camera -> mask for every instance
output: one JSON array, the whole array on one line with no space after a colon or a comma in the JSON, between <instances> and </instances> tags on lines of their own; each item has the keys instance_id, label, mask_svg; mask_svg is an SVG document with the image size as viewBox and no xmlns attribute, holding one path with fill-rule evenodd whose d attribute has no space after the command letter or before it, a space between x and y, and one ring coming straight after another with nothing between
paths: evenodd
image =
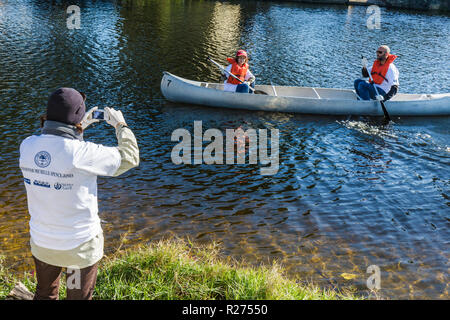
<instances>
[{"instance_id":1,"label":"camera","mask_svg":"<svg viewBox=\"0 0 450 320\"><path fill-rule=\"evenodd\" d=\"M105 120L105 115L104 110L100 109L99 110L95 110L92 114L92 118L95 119L101 120Z\"/></svg>"}]
</instances>

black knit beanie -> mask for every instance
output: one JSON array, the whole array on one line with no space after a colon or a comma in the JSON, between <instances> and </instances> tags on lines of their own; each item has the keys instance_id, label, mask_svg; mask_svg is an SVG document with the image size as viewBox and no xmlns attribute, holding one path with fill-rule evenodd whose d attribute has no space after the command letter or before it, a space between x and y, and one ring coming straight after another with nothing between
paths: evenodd
<instances>
[{"instance_id":1,"label":"black knit beanie","mask_svg":"<svg viewBox=\"0 0 450 320\"><path fill-rule=\"evenodd\" d=\"M53 92L50 96L47 105L47 120L51 120L61 122L68 124L73 125L80 123L84 116L85 112L85 104L84 102L85 98L84 94L81 93L74 89L70 88L60 88Z\"/></svg>"}]
</instances>

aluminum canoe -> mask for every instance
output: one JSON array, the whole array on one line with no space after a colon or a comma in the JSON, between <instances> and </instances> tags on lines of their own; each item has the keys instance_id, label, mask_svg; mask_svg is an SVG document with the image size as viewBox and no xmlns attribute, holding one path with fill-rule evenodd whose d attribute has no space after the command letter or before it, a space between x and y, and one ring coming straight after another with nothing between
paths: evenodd
<instances>
[{"instance_id":1,"label":"aluminum canoe","mask_svg":"<svg viewBox=\"0 0 450 320\"><path fill-rule=\"evenodd\" d=\"M335 115L355 115L384 116L379 101L358 101L354 90L344 89L322 88L287 86L256 85L254 89L264 91L268 95L227 92L223 90L223 83L211 83L188 80L165 71L161 81L161 92L167 100L174 102L202 105L206 106L265 111L288 112L310 114ZM399 93L392 99L385 102L386 108L391 116L450 116L450 93L438 94L407 94Z\"/></svg>"}]
</instances>

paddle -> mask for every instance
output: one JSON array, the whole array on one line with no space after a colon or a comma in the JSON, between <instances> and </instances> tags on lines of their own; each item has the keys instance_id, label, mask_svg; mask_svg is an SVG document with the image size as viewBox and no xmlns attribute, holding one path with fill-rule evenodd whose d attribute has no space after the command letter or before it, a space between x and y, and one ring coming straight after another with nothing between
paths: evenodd
<instances>
[{"instance_id":1,"label":"paddle","mask_svg":"<svg viewBox=\"0 0 450 320\"><path fill-rule=\"evenodd\" d=\"M384 115L385 119L389 122L391 120L384 103L385 102L381 100L377 100L380 102ZM373 81L371 74L368 72L367 72L371 81L373 82L373 86L375 90L377 96L379 96L379 94L377 88L377 87ZM367 71L367 65L363 65L366 69ZM363 62L364 60L364 56L362 56Z\"/></svg>"},{"instance_id":2,"label":"paddle","mask_svg":"<svg viewBox=\"0 0 450 320\"><path fill-rule=\"evenodd\" d=\"M225 73L225 72L237 80L242 83L244 83L244 81L243 81L237 77L233 74L229 72L222 66L213 60L214 59L209 58L208 59ZM256 90L249 86L248 86L250 90L252 90L255 94L259 94L268 95L267 93L261 90Z\"/></svg>"}]
</instances>

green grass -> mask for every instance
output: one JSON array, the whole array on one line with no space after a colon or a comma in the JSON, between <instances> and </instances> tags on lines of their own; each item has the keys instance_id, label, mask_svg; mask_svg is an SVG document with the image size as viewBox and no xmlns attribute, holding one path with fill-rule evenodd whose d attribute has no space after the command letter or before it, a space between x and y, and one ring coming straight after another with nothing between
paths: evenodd
<instances>
[{"instance_id":1,"label":"green grass","mask_svg":"<svg viewBox=\"0 0 450 320\"><path fill-rule=\"evenodd\" d=\"M305 285L286 277L280 265L274 263L269 266L262 266L254 267L221 256L218 245L214 243L209 245L196 245L187 240L171 239L127 249L103 258L100 265L96 288L94 294L94 299L139 299L177 300L190 299L198 300L229 299L233 300L246 299L263 299L267 300L288 299L313 299L317 300L340 299L360 299L355 295L349 292L343 293L328 289L322 289L312 284ZM35 280L31 275L25 274L19 279L9 275L8 270L2 265L0 259L0 299L4 299L16 282L21 280L33 293L36 285ZM61 281L60 298L65 298L65 280Z\"/></svg>"}]
</instances>

